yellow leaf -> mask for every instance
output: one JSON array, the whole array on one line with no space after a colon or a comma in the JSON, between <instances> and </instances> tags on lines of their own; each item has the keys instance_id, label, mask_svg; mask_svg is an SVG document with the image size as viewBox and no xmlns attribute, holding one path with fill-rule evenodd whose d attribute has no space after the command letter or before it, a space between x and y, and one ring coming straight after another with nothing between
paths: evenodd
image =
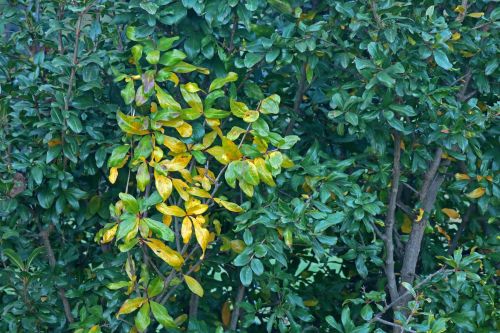
<instances>
[{"instance_id":1,"label":"yellow leaf","mask_svg":"<svg viewBox=\"0 0 500 333\"><path fill-rule=\"evenodd\" d=\"M191 137L192 133L192 126L189 124L185 122L183 122L181 126L176 127L177 132L184 138Z\"/></svg>"},{"instance_id":2,"label":"yellow leaf","mask_svg":"<svg viewBox=\"0 0 500 333\"><path fill-rule=\"evenodd\" d=\"M451 39L454 41L459 40L461 38L461 34L457 32L455 32L454 34L453 32Z\"/></svg>"},{"instance_id":3,"label":"yellow leaf","mask_svg":"<svg viewBox=\"0 0 500 333\"><path fill-rule=\"evenodd\" d=\"M203 137L202 141L203 145L203 149L205 149L212 145L215 140L217 136L217 132L215 131L211 131Z\"/></svg>"},{"instance_id":4,"label":"yellow leaf","mask_svg":"<svg viewBox=\"0 0 500 333\"><path fill-rule=\"evenodd\" d=\"M186 214L184 210L179 207L174 205L168 207L165 203L161 203L156 205L157 210L161 213L165 215L168 215L180 217L184 217Z\"/></svg>"},{"instance_id":5,"label":"yellow leaf","mask_svg":"<svg viewBox=\"0 0 500 333\"><path fill-rule=\"evenodd\" d=\"M208 209L208 205L204 204L201 204L197 205L188 209L187 212L188 215L198 215L202 214Z\"/></svg>"},{"instance_id":6,"label":"yellow leaf","mask_svg":"<svg viewBox=\"0 0 500 333\"><path fill-rule=\"evenodd\" d=\"M157 98L159 103L162 108L169 108L176 111L180 111L182 108L180 104L169 94L162 89L161 87L156 84L155 85L156 96Z\"/></svg>"},{"instance_id":7,"label":"yellow leaf","mask_svg":"<svg viewBox=\"0 0 500 333\"><path fill-rule=\"evenodd\" d=\"M448 241L449 244L451 240L451 238L447 232L441 227L438 225L436 225L436 228L440 234L441 233Z\"/></svg>"},{"instance_id":8,"label":"yellow leaf","mask_svg":"<svg viewBox=\"0 0 500 333\"><path fill-rule=\"evenodd\" d=\"M218 119L206 119L207 125L215 130L219 125L220 127L220 120Z\"/></svg>"},{"instance_id":9,"label":"yellow leaf","mask_svg":"<svg viewBox=\"0 0 500 333\"><path fill-rule=\"evenodd\" d=\"M457 5L459 6L455 7L454 11L458 13L464 13L465 11L465 7L461 5Z\"/></svg>"},{"instance_id":10,"label":"yellow leaf","mask_svg":"<svg viewBox=\"0 0 500 333\"><path fill-rule=\"evenodd\" d=\"M172 222L172 216L170 215L163 215L162 221L166 226L170 227L170 226Z\"/></svg>"},{"instance_id":11,"label":"yellow leaf","mask_svg":"<svg viewBox=\"0 0 500 333\"><path fill-rule=\"evenodd\" d=\"M222 147L225 153L230 161L239 160L243 156L238 147L234 142L226 138L222 138Z\"/></svg>"},{"instance_id":12,"label":"yellow leaf","mask_svg":"<svg viewBox=\"0 0 500 333\"><path fill-rule=\"evenodd\" d=\"M197 197L207 198L211 198L210 193L207 191L203 189L195 187L193 187L188 190L188 192L189 194Z\"/></svg>"},{"instance_id":13,"label":"yellow leaf","mask_svg":"<svg viewBox=\"0 0 500 333\"><path fill-rule=\"evenodd\" d=\"M101 332L100 327L99 325L95 325L93 326L89 329L88 333L96 333Z\"/></svg>"},{"instance_id":14,"label":"yellow leaf","mask_svg":"<svg viewBox=\"0 0 500 333\"><path fill-rule=\"evenodd\" d=\"M443 208L441 211L445 214L450 218L456 219L460 217L460 215L456 210L448 208Z\"/></svg>"},{"instance_id":15,"label":"yellow leaf","mask_svg":"<svg viewBox=\"0 0 500 333\"><path fill-rule=\"evenodd\" d=\"M230 211L239 213L245 211L240 206L235 203L223 200L218 198L214 198L214 200L216 203Z\"/></svg>"},{"instance_id":16,"label":"yellow leaf","mask_svg":"<svg viewBox=\"0 0 500 333\"><path fill-rule=\"evenodd\" d=\"M263 154L264 154L267 152L268 148L268 142L263 139L258 137L254 137L253 139L253 143L256 147L259 152Z\"/></svg>"},{"instance_id":17,"label":"yellow leaf","mask_svg":"<svg viewBox=\"0 0 500 333\"><path fill-rule=\"evenodd\" d=\"M412 228L412 222L410 218L406 215L404 215L402 227L401 225L401 231L406 234L408 234L411 232Z\"/></svg>"},{"instance_id":18,"label":"yellow leaf","mask_svg":"<svg viewBox=\"0 0 500 333\"><path fill-rule=\"evenodd\" d=\"M155 162L159 162L163 158L164 154L161 148L157 146L155 146L153 150L152 157L152 158Z\"/></svg>"},{"instance_id":19,"label":"yellow leaf","mask_svg":"<svg viewBox=\"0 0 500 333\"><path fill-rule=\"evenodd\" d=\"M200 297L203 297L204 293L204 291L202 287L197 280L187 275L184 275L184 279L189 289L195 294Z\"/></svg>"},{"instance_id":20,"label":"yellow leaf","mask_svg":"<svg viewBox=\"0 0 500 333\"><path fill-rule=\"evenodd\" d=\"M166 161L161 163L166 167L168 171L178 171L183 169L187 167L187 166L191 160L192 155L188 153L184 153L177 155L170 161Z\"/></svg>"},{"instance_id":21,"label":"yellow leaf","mask_svg":"<svg viewBox=\"0 0 500 333\"><path fill-rule=\"evenodd\" d=\"M229 163L232 160L230 160L225 152L225 150L220 146L214 146L206 150L207 153L211 155L220 163L225 165Z\"/></svg>"},{"instance_id":22,"label":"yellow leaf","mask_svg":"<svg viewBox=\"0 0 500 333\"><path fill-rule=\"evenodd\" d=\"M172 189L172 182L168 177L158 174L155 170L154 174L155 180L155 185L158 192L164 201L171 195Z\"/></svg>"},{"instance_id":23,"label":"yellow leaf","mask_svg":"<svg viewBox=\"0 0 500 333\"><path fill-rule=\"evenodd\" d=\"M474 18L480 18L484 16L484 12L474 12L467 15L468 16Z\"/></svg>"},{"instance_id":24,"label":"yellow leaf","mask_svg":"<svg viewBox=\"0 0 500 333\"><path fill-rule=\"evenodd\" d=\"M148 245L154 253L168 264L176 269L180 268L183 264L184 260L180 253L172 249L160 241L160 240L149 238L145 240L146 245Z\"/></svg>"},{"instance_id":25,"label":"yellow leaf","mask_svg":"<svg viewBox=\"0 0 500 333\"><path fill-rule=\"evenodd\" d=\"M205 254L205 251L209 242L210 238L210 234L208 230L207 229L202 227L201 224L198 219L197 219L193 221L193 224L195 232L196 239L202 250L202 256L199 258L203 259Z\"/></svg>"},{"instance_id":26,"label":"yellow leaf","mask_svg":"<svg viewBox=\"0 0 500 333\"><path fill-rule=\"evenodd\" d=\"M174 187L181 197L182 199L186 201L189 200L189 196L190 197L187 191L188 189L189 191L189 186L183 181L179 179L172 179L172 180Z\"/></svg>"},{"instance_id":27,"label":"yellow leaf","mask_svg":"<svg viewBox=\"0 0 500 333\"><path fill-rule=\"evenodd\" d=\"M182 169L178 171L181 175L183 179L189 183L192 183L193 181L193 179L191 174L189 170L185 169Z\"/></svg>"},{"instance_id":28,"label":"yellow leaf","mask_svg":"<svg viewBox=\"0 0 500 333\"><path fill-rule=\"evenodd\" d=\"M281 165L282 168L290 168L294 166L295 165L294 163L287 155L283 154L282 153L283 159L283 161Z\"/></svg>"},{"instance_id":29,"label":"yellow leaf","mask_svg":"<svg viewBox=\"0 0 500 333\"><path fill-rule=\"evenodd\" d=\"M467 174L457 173L455 175L455 179L458 180L469 180L470 178Z\"/></svg>"},{"instance_id":30,"label":"yellow leaf","mask_svg":"<svg viewBox=\"0 0 500 333\"><path fill-rule=\"evenodd\" d=\"M421 221L423 217L425 212L423 208L419 208L419 212L415 220L416 222L420 222Z\"/></svg>"},{"instance_id":31,"label":"yellow leaf","mask_svg":"<svg viewBox=\"0 0 500 333\"><path fill-rule=\"evenodd\" d=\"M116 167L112 167L110 170L109 180L111 184L114 184L116 181L118 174L118 169Z\"/></svg>"},{"instance_id":32,"label":"yellow leaf","mask_svg":"<svg viewBox=\"0 0 500 333\"><path fill-rule=\"evenodd\" d=\"M128 299L126 300L120 308L116 316L118 317L119 315L126 314L130 313L138 309L146 300L146 298L138 297L140 298Z\"/></svg>"},{"instance_id":33,"label":"yellow leaf","mask_svg":"<svg viewBox=\"0 0 500 333\"><path fill-rule=\"evenodd\" d=\"M177 153L182 153L187 151L187 147L186 146L183 142L176 138L168 136L164 136L164 140L163 144L169 148L172 152Z\"/></svg>"},{"instance_id":34,"label":"yellow leaf","mask_svg":"<svg viewBox=\"0 0 500 333\"><path fill-rule=\"evenodd\" d=\"M476 199L482 197L485 193L485 188L479 187L467 194L465 195L468 197L472 199Z\"/></svg>"},{"instance_id":35,"label":"yellow leaf","mask_svg":"<svg viewBox=\"0 0 500 333\"><path fill-rule=\"evenodd\" d=\"M111 242L115 236L116 233L118 228L118 223L111 228L104 232L101 243L103 243L103 244Z\"/></svg>"},{"instance_id":36,"label":"yellow leaf","mask_svg":"<svg viewBox=\"0 0 500 333\"><path fill-rule=\"evenodd\" d=\"M189 217L185 216L187 217L184 217L181 228L181 234L183 241L184 244L187 244L189 241L191 237L192 233L192 223Z\"/></svg>"},{"instance_id":37,"label":"yellow leaf","mask_svg":"<svg viewBox=\"0 0 500 333\"><path fill-rule=\"evenodd\" d=\"M265 160L259 157L254 159L254 163L257 169L260 180L261 180L266 184L272 187L276 186L276 185L273 178L271 173L267 167Z\"/></svg>"}]
</instances>

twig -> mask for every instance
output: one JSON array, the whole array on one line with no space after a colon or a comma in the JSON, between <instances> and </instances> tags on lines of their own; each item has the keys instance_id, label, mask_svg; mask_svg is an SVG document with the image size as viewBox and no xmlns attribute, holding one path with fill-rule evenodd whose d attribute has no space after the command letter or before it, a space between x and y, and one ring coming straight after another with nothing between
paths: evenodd
<instances>
[{"instance_id":1,"label":"twig","mask_svg":"<svg viewBox=\"0 0 500 333\"><path fill-rule=\"evenodd\" d=\"M468 5L468 0L462 0L461 6L463 7L463 11L459 13L459 14L456 19L456 21L462 23L467 13Z\"/></svg>"},{"instance_id":2,"label":"twig","mask_svg":"<svg viewBox=\"0 0 500 333\"><path fill-rule=\"evenodd\" d=\"M387 321L381 318L375 318L375 321L382 323L386 325L394 327L399 329L403 331L401 332L406 332L415 333L418 332L410 329L407 329L400 325L389 321Z\"/></svg>"},{"instance_id":3,"label":"twig","mask_svg":"<svg viewBox=\"0 0 500 333\"><path fill-rule=\"evenodd\" d=\"M383 28L386 27L377 11L377 5L376 0L371 0L370 3L370 8L371 10L378 27L381 28Z\"/></svg>"}]
</instances>

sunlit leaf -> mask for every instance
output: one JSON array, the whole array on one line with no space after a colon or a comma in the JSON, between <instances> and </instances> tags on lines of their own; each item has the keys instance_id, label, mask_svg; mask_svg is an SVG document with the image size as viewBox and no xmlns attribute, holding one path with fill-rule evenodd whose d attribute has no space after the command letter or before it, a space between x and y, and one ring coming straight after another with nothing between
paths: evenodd
<instances>
[{"instance_id":1,"label":"sunlit leaf","mask_svg":"<svg viewBox=\"0 0 500 333\"><path fill-rule=\"evenodd\" d=\"M189 289L195 294L200 297L203 297L204 293L204 291L202 287L197 280L187 275L184 275L184 279Z\"/></svg>"},{"instance_id":2,"label":"sunlit leaf","mask_svg":"<svg viewBox=\"0 0 500 333\"><path fill-rule=\"evenodd\" d=\"M118 312L116 316L118 317L119 315L126 314L133 312L143 305L147 300L146 298L138 297L140 298L128 299L123 303Z\"/></svg>"},{"instance_id":3,"label":"sunlit leaf","mask_svg":"<svg viewBox=\"0 0 500 333\"><path fill-rule=\"evenodd\" d=\"M177 269L181 267L184 263L184 259L178 252L173 250L159 240L151 238L146 238L144 241L149 248L159 257L168 264L173 267Z\"/></svg>"}]
</instances>

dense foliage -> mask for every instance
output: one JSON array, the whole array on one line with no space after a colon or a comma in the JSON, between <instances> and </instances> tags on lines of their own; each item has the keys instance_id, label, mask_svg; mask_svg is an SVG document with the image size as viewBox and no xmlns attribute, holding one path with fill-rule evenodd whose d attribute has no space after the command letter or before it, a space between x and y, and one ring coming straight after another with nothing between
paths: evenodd
<instances>
[{"instance_id":1,"label":"dense foliage","mask_svg":"<svg viewBox=\"0 0 500 333\"><path fill-rule=\"evenodd\" d=\"M282 0L20 1L0 0L0 240L0 331L5 332L386 332L498 332L498 221L500 210L499 82L498 55L500 12L493 1L318 1Z\"/></svg>"}]
</instances>

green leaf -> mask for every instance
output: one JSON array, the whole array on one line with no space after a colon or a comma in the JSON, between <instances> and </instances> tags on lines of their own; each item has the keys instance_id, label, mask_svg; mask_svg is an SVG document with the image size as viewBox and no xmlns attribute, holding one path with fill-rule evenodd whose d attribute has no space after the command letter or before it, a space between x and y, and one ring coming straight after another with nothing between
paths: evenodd
<instances>
[{"instance_id":1,"label":"green leaf","mask_svg":"<svg viewBox=\"0 0 500 333\"><path fill-rule=\"evenodd\" d=\"M435 60L437 65L446 70L448 70L452 68L453 66L449 61L449 60L447 56L443 51L438 49L433 51L434 59Z\"/></svg>"},{"instance_id":2,"label":"green leaf","mask_svg":"<svg viewBox=\"0 0 500 333\"><path fill-rule=\"evenodd\" d=\"M43 171L41 167L36 166L32 168L31 169L31 174L36 184L39 185L42 183L43 179Z\"/></svg>"},{"instance_id":3,"label":"green leaf","mask_svg":"<svg viewBox=\"0 0 500 333\"><path fill-rule=\"evenodd\" d=\"M346 112L345 117L346 121L350 123L351 125L356 126L358 125L358 118L357 114L356 114L352 112Z\"/></svg>"},{"instance_id":4,"label":"green leaf","mask_svg":"<svg viewBox=\"0 0 500 333\"><path fill-rule=\"evenodd\" d=\"M166 51L172 47L173 43L180 39L179 38L178 36L174 37L163 37L159 39L158 44L158 50L164 52L162 51Z\"/></svg>"},{"instance_id":5,"label":"green leaf","mask_svg":"<svg viewBox=\"0 0 500 333\"><path fill-rule=\"evenodd\" d=\"M274 94L262 100L259 110L261 112L264 114L278 114L279 112L280 96L276 94Z\"/></svg>"},{"instance_id":6,"label":"green leaf","mask_svg":"<svg viewBox=\"0 0 500 333\"><path fill-rule=\"evenodd\" d=\"M114 148L110 157L108 160L107 164L108 168L114 167L118 167L122 165L126 162L127 158L127 155L129 151L130 147L129 145L121 145Z\"/></svg>"},{"instance_id":7,"label":"green leaf","mask_svg":"<svg viewBox=\"0 0 500 333\"><path fill-rule=\"evenodd\" d=\"M138 217L137 219L134 215L129 215L123 216L122 214L122 218L120 223L119 224L118 229L116 235L116 241L118 241L123 238L132 231L138 226L137 221Z\"/></svg>"},{"instance_id":8,"label":"green leaf","mask_svg":"<svg viewBox=\"0 0 500 333\"><path fill-rule=\"evenodd\" d=\"M177 326L174 320L168 313L167 309L162 305L156 302L152 301L150 301L151 310L155 319L165 328L177 328Z\"/></svg>"},{"instance_id":9,"label":"green leaf","mask_svg":"<svg viewBox=\"0 0 500 333\"><path fill-rule=\"evenodd\" d=\"M146 61L151 64L153 64L153 65L158 63L160 58L160 51L158 50L152 50L146 53Z\"/></svg>"},{"instance_id":10,"label":"green leaf","mask_svg":"<svg viewBox=\"0 0 500 333\"><path fill-rule=\"evenodd\" d=\"M136 177L137 183L137 187L141 192L145 191L146 187L150 182L151 181L149 171L148 165L145 161L139 165L139 166Z\"/></svg>"},{"instance_id":11,"label":"green leaf","mask_svg":"<svg viewBox=\"0 0 500 333\"><path fill-rule=\"evenodd\" d=\"M217 109L213 108L210 108L204 111L204 113L206 118L211 119L221 119L226 118L231 115L231 112Z\"/></svg>"},{"instance_id":12,"label":"green leaf","mask_svg":"<svg viewBox=\"0 0 500 333\"><path fill-rule=\"evenodd\" d=\"M147 290L148 298L150 298L154 297L158 295L163 291L164 287L164 282L162 278L158 276L159 277L154 278L149 284Z\"/></svg>"},{"instance_id":13,"label":"green leaf","mask_svg":"<svg viewBox=\"0 0 500 333\"><path fill-rule=\"evenodd\" d=\"M394 86L395 82L396 82L394 78L393 78L385 71L380 71L376 76L379 82L386 86L386 87L391 88Z\"/></svg>"},{"instance_id":14,"label":"green leaf","mask_svg":"<svg viewBox=\"0 0 500 333\"><path fill-rule=\"evenodd\" d=\"M367 321L371 320L373 316L373 311L370 305L371 304L365 304L362 308L360 313L362 318Z\"/></svg>"},{"instance_id":15,"label":"green leaf","mask_svg":"<svg viewBox=\"0 0 500 333\"><path fill-rule=\"evenodd\" d=\"M183 60L187 57L185 53L179 50L175 49L165 53L160 57L159 62L161 64L165 66L173 66L177 64Z\"/></svg>"},{"instance_id":16,"label":"green leaf","mask_svg":"<svg viewBox=\"0 0 500 333\"><path fill-rule=\"evenodd\" d=\"M135 44L131 49L132 56L134 60L134 61L137 65L142 57L143 51L143 46L139 44Z\"/></svg>"},{"instance_id":17,"label":"green leaf","mask_svg":"<svg viewBox=\"0 0 500 333\"><path fill-rule=\"evenodd\" d=\"M68 117L67 123L69 127L72 131L76 133L80 133L82 131L83 127L81 122L79 118L76 116L72 114Z\"/></svg>"},{"instance_id":18,"label":"green leaf","mask_svg":"<svg viewBox=\"0 0 500 333\"><path fill-rule=\"evenodd\" d=\"M135 214L139 212L139 205L137 201L132 195L125 193L121 193L120 192L119 197L123 203L126 210L130 213Z\"/></svg>"},{"instance_id":19,"label":"green leaf","mask_svg":"<svg viewBox=\"0 0 500 333\"><path fill-rule=\"evenodd\" d=\"M258 54L250 52L249 52L245 55L244 62L245 67L250 68L257 64L259 62L264 58L264 54Z\"/></svg>"},{"instance_id":20,"label":"green leaf","mask_svg":"<svg viewBox=\"0 0 500 333\"><path fill-rule=\"evenodd\" d=\"M336 225L344 221L346 215L342 212L338 212L328 216L326 219L322 220L317 224L316 225L314 231L316 233L321 233L331 226Z\"/></svg>"},{"instance_id":21,"label":"green leaf","mask_svg":"<svg viewBox=\"0 0 500 333\"><path fill-rule=\"evenodd\" d=\"M144 220L149 228L157 235L162 239L166 241L173 241L174 239L174 234L172 230L166 225L161 222L148 218L144 218Z\"/></svg>"},{"instance_id":22,"label":"green leaf","mask_svg":"<svg viewBox=\"0 0 500 333\"><path fill-rule=\"evenodd\" d=\"M255 258L251 260L250 265L251 268L254 273L258 276L260 276L264 271L264 267L261 260L259 259Z\"/></svg>"},{"instance_id":23,"label":"green leaf","mask_svg":"<svg viewBox=\"0 0 500 333\"><path fill-rule=\"evenodd\" d=\"M150 133L148 129L149 127L149 121L147 117L134 116L130 116L126 115L119 111L117 114L117 119L119 127L125 132L130 134L143 135Z\"/></svg>"},{"instance_id":24,"label":"green leaf","mask_svg":"<svg viewBox=\"0 0 500 333\"><path fill-rule=\"evenodd\" d=\"M240 272L240 280L243 285L247 287L251 284L253 277L252 269L248 266L246 266L242 268Z\"/></svg>"},{"instance_id":25,"label":"green leaf","mask_svg":"<svg viewBox=\"0 0 500 333\"><path fill-rule=\"evenodd\" d=\"M125 88L122 90L121 91L121 95L126 105L130 105L134 100L135 96L135 91L134 84L133 80L130 80L127 84Z\"/></svg>"},{"instance_id":26,"label":"green leaf","mask_svg":"<svg viewBox=\"0 0 500 333\"><path fill-rule=\"evenodd\" d=\"M238 75L237 74L233 72L229 72L226 77L222 78L218 78L212 81L211 85L210 83L209 92L210 92L214 90L219 89L229 82L233 82L237 80L238 79Z\"/></svg>"},{"instance_id":27,"label":"green leaf","mask_svg":"<svg viewBox=\"0 0 500 333\"><path fill-rule=\"evenodd\" d=\"M3 254L9 258L19 269L24 271L26 269L23 261L21 258L14 250L10 249L5 249L3 252Z\"/></svg>"},{"instance_id":28,"label":"green leaf","mask_svg":"<svg viewBox=\"0 0 500 333\"><path fill-rule=\"evenodd\" d=\"M150 311L150 306L148 302L145 302L142 306L138 312L135 317L135 325L137 328L139 332L145 332L147 328L150 324L151 322L149 313Z\"/></svg>"},{"instance_id":29,"label":"green leaf","mask_svg":"<svg viewBox=\"0 0 500 333\"><path fill-rule=\"evenodd\" d=\"M152 140L151 136L143 136L137 145L134 149L134 155L133 159L134 161L139 160L144 160L148 158L151 154L153 150L152 144Z\"/></svg>"}]
</instances>

